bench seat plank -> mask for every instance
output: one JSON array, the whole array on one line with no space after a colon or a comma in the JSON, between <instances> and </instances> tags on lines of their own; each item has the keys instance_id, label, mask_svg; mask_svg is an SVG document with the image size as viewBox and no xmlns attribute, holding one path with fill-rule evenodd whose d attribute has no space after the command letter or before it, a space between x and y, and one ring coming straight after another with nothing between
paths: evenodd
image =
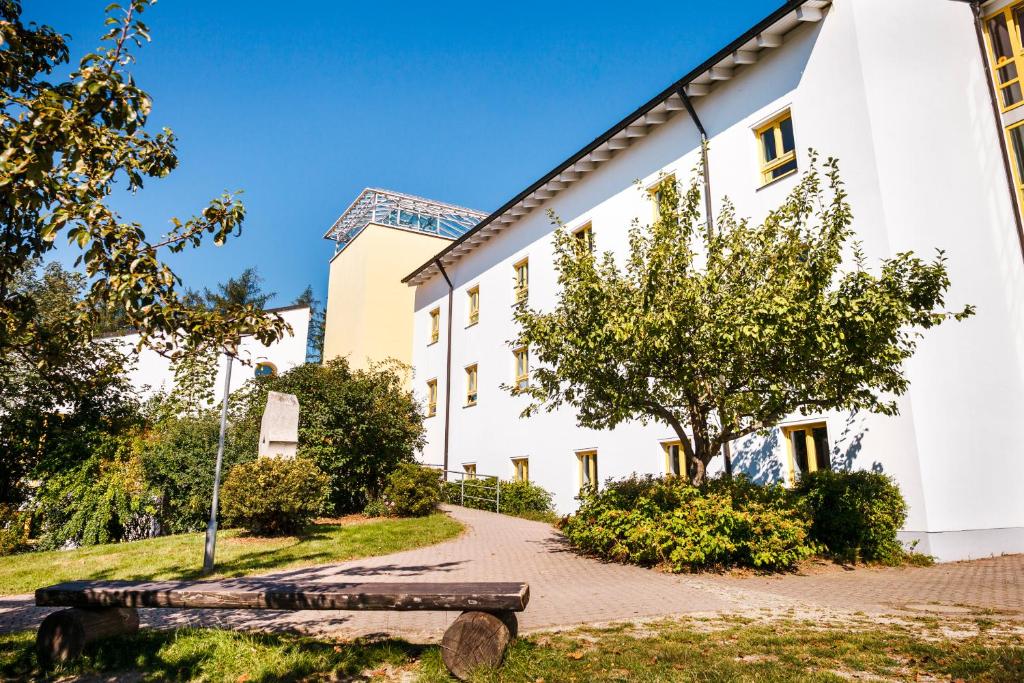
<instances>
[{"instance_id":1,"label":"bench seat plank","mask_svg":"<svg viewBox=\"0 0 1024 683\"><path fill-rule=\"evenodd\" d=\"M378 610L523 611L529 600L529 588L526 583L494 582L398 583L339 583L293 582L250 578L213 581L170 581L148 582L126 581L74 581L39 589L35 593L36 605L88 608L107 607L311 610Z\"/></svg>"}]
</instances>

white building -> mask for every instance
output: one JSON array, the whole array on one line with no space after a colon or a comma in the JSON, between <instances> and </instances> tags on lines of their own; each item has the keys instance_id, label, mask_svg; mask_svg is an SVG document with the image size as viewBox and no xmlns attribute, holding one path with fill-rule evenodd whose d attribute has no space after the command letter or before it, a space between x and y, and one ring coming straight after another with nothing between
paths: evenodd
<instances>
[{"instance_id":1,"label":"white building","mask_svg":"<svg viewBox=\"0 0 1024 683\"><path fill-rule=\"evenodd\" d=\"M280 316L292 329L280 341L268 346L251 336L243 337L239 346L237 360L233 362L230 391L234 392L256 375L275 374L289 370L305 362L310 318L310 307L304 304L267 310ZM117 344L135 362L128 372L129 379L139 396L145 399L159 392L170 392L174 387L174 368L170 360L147 347L135 351L140 337L137 333L114 335L104 338ZM225 376L225 364L222 356L218 361L217 373L214 382L215 394L218 398L222 392Z\"/></svg>"},{"instance_id":2,"label":"white building","mask_svg":"<svg viewBox=\"0 0 1024 683\"><path fill-rule=\"evenodd\" d=\"M598 250L626 254L626 230L633 218L648 222L652 207L633 181L649 187L664 173L687 179L700 158L701 125L710 140L710 183L716 204L728 195L741 215L759 219L794 187L809 148L839 159L856 218L855 228L871 261L910 249L927 258L944 248L953 285L946 305L953 309L974 303L977 316L928 332L906 369L911 383L898 417L830 413L787 420L767 439L747 438L732 444L734 470L760 481L792 480L796 454L814 463L814 451L827 450L831 468L869 468L895 475L911 507L904 537L920 541L918 549L945 560L1024 551L1024 451L1019 437L1024 408L1024 246L1016 188L1023 177L1012 142L1024 154L1023 108L1014 108L1022 93L1013 68L1024 70L1024 44L1009 13L988 27L984 19L1018 2L989 2L979 8L956 0L793 0L534 183L406 278L416 289L414 352L417 393L436 408L428 421L424 462L508 477L523 474L553 492L560 512L571 511L584 477L621 477L633 472L664 473L672 433L668 426L628 424L607 432L579 428L571 408L520 420L525 398L511 396L498 386L513 383L517 364L507 343L515 334L511 311L521 264L528 264L528 301L542 310L557 296L548 208L573 229L590 225ZM980 41L1009 25L999 36L1005 88L993 85ZM765 163L762 131L783 147L774 163Z\"/></svg>"}]
</instances>

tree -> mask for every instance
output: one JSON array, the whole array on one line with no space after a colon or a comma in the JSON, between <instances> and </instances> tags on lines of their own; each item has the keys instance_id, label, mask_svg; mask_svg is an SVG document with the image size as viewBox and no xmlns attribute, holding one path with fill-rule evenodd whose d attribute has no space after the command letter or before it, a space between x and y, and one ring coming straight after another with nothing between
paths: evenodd
<instances>
[{"instance_id":1,"label":"tree","mask_svg":"<svg viewBox=\"0 0 1024 683\"><path fill-rule=\"evenodd\" d=\"M325 330L325 312L319 300L315 298L312 287L308 285L305 290L297 297L294 303L298 305L310 306L310 319L307 343L306 363L321 363L323 355Z\"/></svg>"},{"instance_id":2,"label":"tree","mask_svg":"<svg viewBox=\"0 0 1024 683\"><path fill-rule=\"evenodd\" d=\"M858 408L892 416L898 412L896 399L909 388L902 364L912 356L922 330L973 314L972 306L955 313L942 310L949 283L942 251L929 263L906 251L884 260L871 273L859 245L852 240L852 214L835 159L829 159L822 174L813 151L810 168L784 203L757 225L738 217L726 201L713 235L704 226L699 172L686 188L663 182L658 219L649 227L634 222L629 229L629 253L621 269L611 253L598 256L556 221L554 240L560 295L550 313L521 306L514 314L520 330L512 346L528 346L537 362L528 388L505 387L533 398L523 415L567 405L577 409L580 426L609 429L626 420L659 421L674 430L691 465L693 483L702 482L708 463L732 440L769 429L791 413Z\"/></svg>"},{"instance_id":3,"label":"tree","mask_svg":"<svg viewBox=\"0 0 1024 683\"><path fill-rule=\"evenodd\" d=\"M262 288L263 279L255 267L247 267L239 276L229 278L226 282L216 285L215 291L205 287L202 297L203 302L208 310L215 311L229 311L233 308L241 306L251 306L261 310L265 309L268 302L277 295L273 292L264 292Z\"/></svg>"},{"instance_id":4,"label":"tree","mask_svg":"<svg viewBox=\"0 0 1024 683\"><path fill-rule=\"evenodd\" d=\"M141 343L173 357L183 347L210 345L232 347L242 334L251 334L268 344L280 339L287 327L279 316L270 316L248 302L209 312L182 300L179 280L162 256L198 247L209 237L218 246L240 233L246 211L235 194L225 193L188 220L172 219L171 231L151 241L138 223L124 221L108 204L113 190L141 191L145 180L167 176L177 165L174 134L168 129L152 135L145 127L152 106L149 96L137 86L129 70L134 59L131 50L149 40L149 30L139 17L152 0L131 0L125 9L115 4L108 7L107 30L100 50L84 56L65 81L50 83L55 67L70 61L66 38L47 26L24 25L19 0L0 0L0 158L0 364L6 365L14 357L46 366L52 346L75 346L80 335L88 336L110 318L141 333ZM18 278L35 262L54 248L60 238L79 250L76 264L87 277L85 289L73 308L75 324L57 329L65 338L48 338L38 323L36 301L17 287Z\"/></svg>"}]
</instances>

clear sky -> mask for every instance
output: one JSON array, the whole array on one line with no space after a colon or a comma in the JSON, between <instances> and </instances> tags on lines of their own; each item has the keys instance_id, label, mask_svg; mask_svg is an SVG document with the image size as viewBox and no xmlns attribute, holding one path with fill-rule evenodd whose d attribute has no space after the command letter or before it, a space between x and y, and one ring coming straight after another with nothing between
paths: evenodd
<instances>
[{"instance_id":1,"label":"clear sky","mask_svg":"<svg viewBox=\"0 0 1024 683\"><path fill-rule=\"evenodd\" d=\"M179 168L168 178L152 182L141 194L116 201L124 217L142 222L151 238L167 230L170 216L188 217L221 191L241 189L249 213L242 236L221 249L210 244L173 261L176 270L191 287L210 286L254 264L266 280L265 289L279 293L272 305L287 305L309 283L323 300L332 245L321 236L364 186L381 186L490 212L782 4L782 0L636 2L404 2L384 3L313 0L287 3L258 0L162 0L145 14L154 39L137 54L136 80L155 100L150 126L169 126L178 136ZM71 35L72 61L94 48L103 30L103 9L110 0L23 0L26 17Z\"/></svg>"}]
</instances>

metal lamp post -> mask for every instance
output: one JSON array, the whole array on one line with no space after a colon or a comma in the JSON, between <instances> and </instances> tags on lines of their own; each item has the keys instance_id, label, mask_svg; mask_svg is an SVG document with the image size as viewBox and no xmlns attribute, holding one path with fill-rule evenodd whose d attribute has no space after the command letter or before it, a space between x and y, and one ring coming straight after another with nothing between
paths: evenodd
<instances>
[{"instance_id":1,"label":"metal lamp post","mask_svg":"<svg viewBox=\"0 0 1024 683\"><path fill-rule=\"evenodd\" d=\"M217 515L219 503L219 490L224 450L231 376L233 356L229 353L225 353L226 365L226 373L224 387L220 427L218 449L216 460L212 502L210 516L206 533L203 572L208 574L214 570L214 562L217 526Z\"/></svg>"}]
</instances>

